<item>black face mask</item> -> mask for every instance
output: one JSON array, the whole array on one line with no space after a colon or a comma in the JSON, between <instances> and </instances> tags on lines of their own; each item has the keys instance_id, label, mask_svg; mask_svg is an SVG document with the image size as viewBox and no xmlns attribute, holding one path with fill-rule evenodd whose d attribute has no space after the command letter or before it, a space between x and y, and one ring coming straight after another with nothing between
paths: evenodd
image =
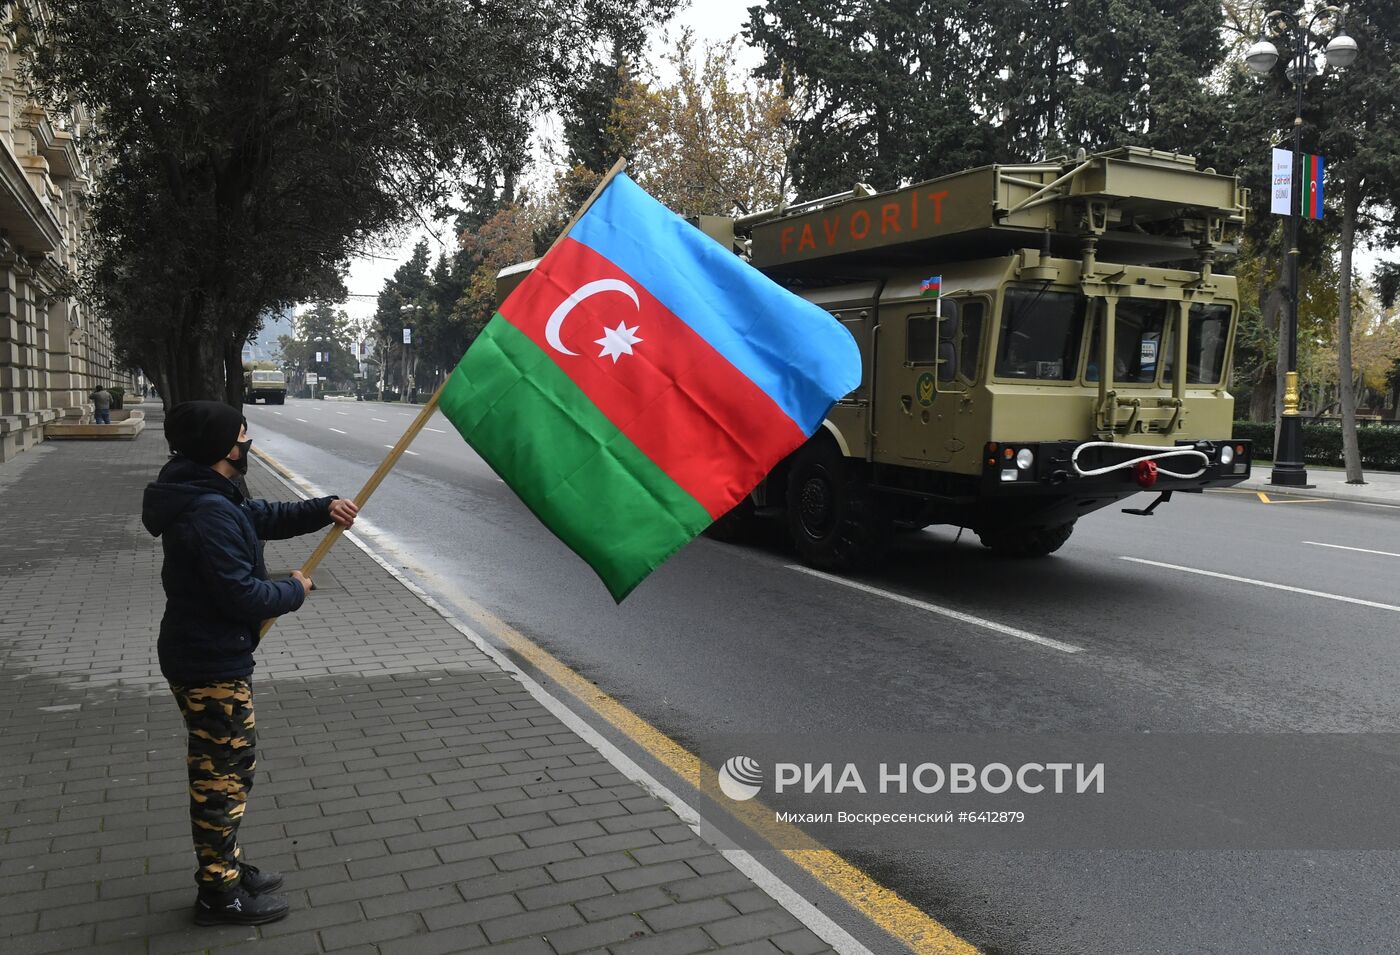
<instances>
[{"instance_id":1,"label":"black face mask","mask_svg":"<svg viewBox=\"0 0 1400 955\"><path fill-rule=\"evenodd\" d=\"M240 457L237 459L226 458L240 474L246 474L249 466L249 459L252 440L248 440L236 442L236 446L240 451Z\"/></svg>"}]
</instances>

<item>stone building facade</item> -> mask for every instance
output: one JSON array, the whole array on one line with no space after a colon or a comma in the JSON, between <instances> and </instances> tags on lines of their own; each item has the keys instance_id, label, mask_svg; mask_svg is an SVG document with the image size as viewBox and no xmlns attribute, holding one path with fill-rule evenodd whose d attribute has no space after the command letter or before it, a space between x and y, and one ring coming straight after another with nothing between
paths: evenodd
<instances>
[{"instance_id":1,"label":"stone building facade","mask_svg":"<svg viewBox=\"0 0 1400 955\"><path fill-rule=\"evenodd\" d=\"M133 392L128 376L114 365L110 325L84 307L72 296L84 216L82 198L89 185L86 162L77 145L85 127L84 117L46 111L33 99L21 78L19 57L8 34L0 31L0 463L43 440L44 425L62 419L80 421L92 416L88 395L99 386L119 386Z\"/></svg>"}]
</instances>

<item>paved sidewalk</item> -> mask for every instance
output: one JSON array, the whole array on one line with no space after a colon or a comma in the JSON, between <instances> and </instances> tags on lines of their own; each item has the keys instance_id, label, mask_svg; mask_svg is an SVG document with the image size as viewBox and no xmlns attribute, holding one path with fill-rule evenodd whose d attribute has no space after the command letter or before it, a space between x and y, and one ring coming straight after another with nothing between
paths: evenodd
<instances>
[{"instance_id":1,"label":"paved sidewalk","mask_svg":"<svg viewBox=\"0 0 1400 955\"><path fill-rule=\"evenodd\" d=\"M1311 488L1282 488L1269 483L1271 467L1269 463L1255 462L1251 479L1235 486L1241 489L1260 491L1271 494L1287 494L1372 504L1400 505L1400 472L1366 471L1364 475L1366 483L1361 485L1346 484L1345 470L1308 465L1307 472Z\"/></svg>"},{"instance_id":2,"label":"paved sidewalk","mask_svg":"<svg viewBox=\"0 0 1400 955\"><path fill-rule=\"evenodd\" d=\"M139 525L140 493L166 456L158 411L144 434L129 443L43 445L0 468L0 832L0 953L129 952L407 953L474 952L684 955L704 951L807 955L831 950L667 809L554 717L525 688L370 558L348 543L339 545L315 577L319 588L302 611L281 621L264 645L255 679L260 741L258 776L241 836L251 862L285 872L293 910L287 920L260 928L200 929L192 925L193 865L186 812L183 725L156 666L155 634L161 610L159 545ZM289 568L309 554L314 538L268 546L269 566ZM249 483L257 496L288 498L285 488L256 463Z\"/></svg>"}]
</instances>

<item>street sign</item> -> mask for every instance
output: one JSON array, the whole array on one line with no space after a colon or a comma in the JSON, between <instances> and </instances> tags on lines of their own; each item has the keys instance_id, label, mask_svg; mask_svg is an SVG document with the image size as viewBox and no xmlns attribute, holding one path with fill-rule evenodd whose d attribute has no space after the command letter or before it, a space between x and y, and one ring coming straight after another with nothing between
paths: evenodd
<instances>
[{"instance_id":1,"label":"street sign","mask_svg":"<svg viewBox=\"0 0 1400 955\"><path fill-rule=\"evenodd\" d=\"M411 344L412 331L411 328L403 328L403 344L407 345Z\"/></svg>"},{"instance_id":2,"label":"street sign","mask_svg":"<svg viewBox=\"0 0 1400 955\"><path fill-rule=\"evenodd\" d=\"M319 383L319 377L317 373L307 373L306 378L306 383L309 385L314 385Z\"/></svg>"}]
</instances>

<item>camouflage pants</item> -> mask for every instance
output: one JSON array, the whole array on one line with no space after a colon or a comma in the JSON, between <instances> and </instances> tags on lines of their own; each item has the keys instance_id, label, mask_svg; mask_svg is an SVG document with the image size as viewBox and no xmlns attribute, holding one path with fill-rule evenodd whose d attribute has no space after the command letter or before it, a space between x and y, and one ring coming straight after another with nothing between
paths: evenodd
<instances>
[{"instance_id":1,"label":"camouflage pants","mask_svg":"<svg viewBox=\"0 0 1400 955\"><path fill-rule=\"evenodd\" d=\"M198 867L195 880L202 888L225 889L239 881L241 853L236 837L254 779L256 739L251 682L245 678L195 686L170 684L189 732L187 761L192 835Z\"/></svg>"}]
</instances>

